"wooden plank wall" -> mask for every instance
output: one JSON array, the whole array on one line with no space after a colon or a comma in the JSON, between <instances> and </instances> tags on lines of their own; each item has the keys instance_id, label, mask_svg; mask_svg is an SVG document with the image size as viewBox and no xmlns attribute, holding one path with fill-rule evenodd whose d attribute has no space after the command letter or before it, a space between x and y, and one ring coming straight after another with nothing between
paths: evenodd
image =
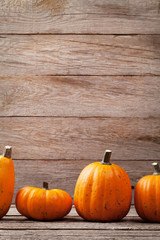
<instances>
[{"instance_id":1,"label":"wooden plank wall","mask_svg":"<svg viewBox=\"0 0 160 240\"><path fill-rule=\"evenodd\" d=\"M106 148L113 150L112 161L125 169L129 175L133 186L142 176L152 173L151 162L160 160L160 7L159 0L118 0L87 0L11 0L0 0L0 7L0 136L0 151L2 152L5 145L12 145L16 177L15 193L22 187L26 185L41 187L43 181L48 181L51 188L61 188L67 191L73 196L76 180L81 170L88 164L94 161L100 161Z\"/></svg>"}]
</instances>

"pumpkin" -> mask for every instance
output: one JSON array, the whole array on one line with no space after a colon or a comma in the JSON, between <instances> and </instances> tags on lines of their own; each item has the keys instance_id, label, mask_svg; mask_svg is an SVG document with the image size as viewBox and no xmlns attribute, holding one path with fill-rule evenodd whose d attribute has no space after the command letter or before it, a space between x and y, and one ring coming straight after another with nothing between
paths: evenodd
<instances>
[{"instance_id":1,"label":"pumpkin","mask_svg":"<svg viewBox=\"0 0 160 240\"><path fill-rule=\"evenodd\" d=\"M70 212L72 205L72 199L68 193L62 190L58 189L54 189L48 190L48 183L44 182L43 184L43 188L37 188L28 186L23 188L19 190L16 196L16 200L15 200L17 211L18 209L19 213L28 218L31 218L37 220L53 220L62 218Z\"/></svg>"},{"instance_id":2,"label":"pumpkin","mask_svg":"<svg viewBox=\"0 0 160 240\"><path fill-rule=\"evenodd\" d=\"M134 196L134 200L135 208L138 214L143 220L153 222L160 222L160 168L158 164L159 163L153 163L154 171L153 175L151 175L145 176L140 179L136 185L135 190Z\"/></svg>"},{"instance_id":3,"label":"pumpkin","mask_svg":"<svg viewBox=\"0 0 160 240\"><path fill-rule=\"evenodd\" d=\"M4 215L5 216L9 209L12 201L14 190L15 176L14 169L14 165L12 159L11 160L12 149L10 146L6 146L3 155L0 156L0 217L1 219Z\"/></svg>"},{"instance_id":4,"label":"pumpkin","mask_svg":"<svg viewBox=\"0 0 160 240\"><path fill-rule=\"evenodd\" d=\"M127 215L130 208L131 204L132 193L130 180L126 172L120 167L114 164L110 163L111 150L106 150L103 158L101 162L95 162L90 164L83 169L79 176L75 187L74 198L74 203L77 213L83 218L90 221L115 221L120 220Z\"/></svg>"}]
</instances>

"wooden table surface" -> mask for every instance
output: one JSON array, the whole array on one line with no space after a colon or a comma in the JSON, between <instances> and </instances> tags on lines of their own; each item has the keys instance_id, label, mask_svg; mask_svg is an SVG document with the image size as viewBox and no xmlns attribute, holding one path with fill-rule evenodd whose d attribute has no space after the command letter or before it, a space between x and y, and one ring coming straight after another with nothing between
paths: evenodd
<instances>
[{"instance_id":1,"label":"wooden table surface","mask_svg":"<svg viewBox=\"0 0 160 240\"><path fill-rule=\"evenodd\" d=\"M14 204L12 205L8 213L0 222L0 239L48 239L78 239L76 240L85 239L126 239L142 239L146 240L151 239L160 239L160 224L156 223L147 223L142 221L137 215L135 211L134 206L132 206L129 213L122 221L118 222L103 223L97 222L89 222L84 220L78 216L76 212L74 206L70 213L64 219L55 221L45 222L35 221L29 220L19 214L16 209Z\"/></svg>"}]
</instances>

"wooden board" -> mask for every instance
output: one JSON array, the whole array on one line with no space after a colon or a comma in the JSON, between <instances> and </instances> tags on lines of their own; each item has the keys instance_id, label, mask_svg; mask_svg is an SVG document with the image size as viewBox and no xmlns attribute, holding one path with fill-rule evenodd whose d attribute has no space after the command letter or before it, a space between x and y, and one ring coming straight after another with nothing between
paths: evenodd
<instances>
[{"instance_id":1,"label":"wooden board","mask_svg":"<svg viewBox=\"0 0 160 240\"><path fill-rule=\"evenodd\" d=\"M160 43L160 39L159 35L135 35L131 36L99 35L49 35L47 36L43 35L0 35L0 74L3 75L147 75L160 75L160 51L159 47Z\"/></svg>"},{"instance_id":2,"label":"wooden board","mask_svg":"<svg viewBox=\"0 0 160 240\"><path fill-rule=\"evenodd\" d=\"M64 240L74 240L72 239L81 240L86 240L90 239L97 240L114 239L131 240L135 239L136 240L159 240L160 236L160 231L155 231L154 229L150 230L114 230L116 229L108 230L94 230L90 229L86 230L82 229L64 230L58 229L51 230L47 228L48 229L38 230L31 230L27 229L23 230L0 230L0 234L3 238L8 240L27 239L33 239L37 240L37 238L46 240L50 239L59 240L59 239Z\"/></svg>"},{"instance_id":3,"label":"wooden board","mask_svg":"<svg viewBox=\"0 0 160 240\"><path fill-rule=\"evenodd\" d=\"M29 230L33 230L37 231L42 230L55 230L59 229L64 230L80 230L78 229L85 230L92 230L99 231L99 233L104 230L110 230L115 231L120 230L124 231L137 230L142 231L146 230L155 231L155 228L159 237L160 229L160 224L158 223L145 223L136 216L137 217L126 217L123 221L117 222L106 223L92 222L85 221L79 217L77 215L77 219L72 217L73 216L69 216L61 220L47 222L37 221L32 221L25 218L25 217L17 219L17 217L12 217L7 218L5 217L1 223L0 229L7 230L24 230L22 231Z\"/></svg>"},{"instance_id":4,"label":"wooden board","mask_svg":"<svg viewBox=\"0 0 160 240\"><path fill-rule=\"evenodd\" d=\"M66 116L93 117L97 116L100 117L160 117L160 77L150 76L87 76L72 76L68 77L62 76L58 77L52 76L9 76L3 77L0 77L0 94L1 98L0 105L0 116Z\"/></svg>"},{"instance_id":5,"label":"wooden board","mask_svg":"<svg viewBox=\"0 0 160 240\"><path fill-rule=\"evenodd\" d=\"M160 33L159 1L155 0L150 1L146 0L137 0L133 1L121 0L117 1L109 0L98 1L94 0L87 1L83 0L48 0L22 1L14 0L10 1L4 0L0 0L0 33L59 33L63 34L67 33L108 34L154 34Z\"/></svg>"},{"instance_id":6,"label":"wooden board","mask_svg":"<svg viewBox=\"0 0 160 240\"><path fill-rule=\"evenodd\" d=\"M91 222L85 221L79 217L75 210L73 205L71 212L64 219L51 222L44 222L28 220L24 217L19 214L16 210L15 205L12 205L10 210L8 214L1 220L0 231L0 236L6 239L54 239L66 239L71 240L76 239L80 240L87 239L96 239L100 240L109 239L119 239L128 240L135 239L146 240L146 238L150 240L158 240L160 236L160 227L159 223L147 223L142 221L138 216L135 210L134 206L132 206L128 214L122 221L118 222L101 223L97 222Z\"/></svg>"},{"instance_id":7,"label":"wooden board","mask_svg":"<svg viewBox=\"0 0 160 240\"><path fill-rule=\"evenodd\" d=\"M0 130L1 134L0 141L0 152L2 151L4 146L9 144L9 145L13 146L13 158L18 159L76 159L74 160L85 159L98 160L102 158L105 149L111 149L113 153L112 159L129 160L158 160L160 156L159 145L160 143L159 138L160 122L159 118L91 118L61 117L0 117Z\"/></svg>"},{"instance_id":8,"label":"wooden board","mask_svg":"<svg viewBox=\"0 0 160 240\"><path fill-rule=\"evenodd\" d=\"M43 181L49 182L49 187L50 189L54 188L66 190L73 198L75 186L79 175L83 168L94 161L92 160L61 160L55 161L57 160L14 160L15 174L16 177L15 182L15 188L13 202L16 194L19 189L25 186L31 186L38 187L42 188ZM125 161L115 160L111 162L122 167L126 171L129 176L131 184L134 188L139 179L146 175L151 175L153 171L152 166L152 160L148 161L131 161L133 160Z\"/></svg>"}]
</instances>

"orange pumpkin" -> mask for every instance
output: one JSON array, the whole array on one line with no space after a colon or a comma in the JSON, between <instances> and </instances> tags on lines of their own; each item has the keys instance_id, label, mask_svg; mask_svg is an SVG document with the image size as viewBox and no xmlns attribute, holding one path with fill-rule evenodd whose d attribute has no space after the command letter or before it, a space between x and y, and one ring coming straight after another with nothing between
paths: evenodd
<instances>
[{"instance_id":1,"label":"orange pumpkin","mask_svg":"<svg viewBox=\"0 0 160 240\"><path fill-rule=\"evenodd\" d=\"M158 163L153 163L154 171L153 175L151 175L145 176L139 180L135 188L134 198L134 202L136 210L138 214L143 220L153 222L160 222L160 169Z\"/></svg>"},{"instance_id":2,"label":"orange pumpkin","mask_svg":"<svg viewBox=\"0 0 160 240\"><path fill-rule=\"evenodd\" d=\"M25 187L19 190L16 196L16 207L19 212L20 213L28 218L31 218L37 220L53 220L62 218L70 212L72 205L72 199L68 193L62 190L58 189L56 189L48 190L48 183L44 182L43 185L43 189L39 188L31 187Z\"/></svg>"},{"instance_id":3,"label":"orange pumpkin","mask_svg":"<svg viewBox=\"0 0 160 240\"><path fill-rule=\"evenodd\" d=\"M128 212L130 208L132 195L131 185L130 180L126 172L120 167L114 164L111 164L110 161L111 151L107 150L104 155L102 162L95 162L85 167L80 174L76 184L74 195L74 201L75 207L79 215L83 218L87 220L94 221L109 221L120 220L125 217Z\"/></svg>"},{"instance_id":4,"label":"orange pumpkin","mask_svg":"<svg viewBox=\"0 0 160 240\"><path fill-rule=\"evenodd\" d=\"M14 190L15 176L14 171L14 167L13 162L11 158L12 149L10 146L6 146L5 149L4 154L0 156L0 218L2 218L8 211L10 207L12 201Z\"/></svg>"}]
</instances>

